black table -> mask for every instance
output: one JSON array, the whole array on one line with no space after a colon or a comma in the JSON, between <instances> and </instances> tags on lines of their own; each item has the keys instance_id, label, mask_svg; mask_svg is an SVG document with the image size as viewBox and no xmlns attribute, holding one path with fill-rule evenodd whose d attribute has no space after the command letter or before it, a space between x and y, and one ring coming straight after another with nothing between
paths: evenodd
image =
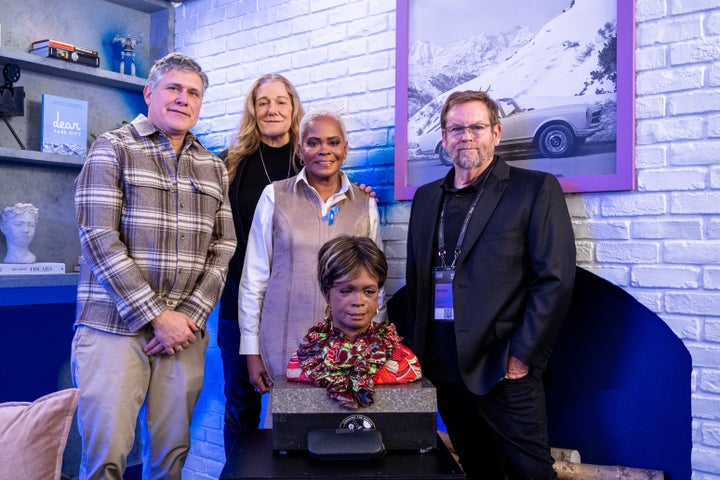
<instances>
[{"instance_id":1,"label":"black table","mask_svg":"<svg viewBox=\"0 0 720 480\"><path fill-rule=\"evenodd\" d=\"M261 429L241 434L236 440L220 476L220 480L240 479L245 480L265 480L269 479L288 480L333 479L385 479L408 480L422 479L433 480L458 480L466 478L441 440L438 438L438 448L427 453L420 453L416 451L389 451L382 457L366 461L322 461L311 458L307 451L291 451L283 455L272 450L272 429Z\"/></svg>"}]
</instances>

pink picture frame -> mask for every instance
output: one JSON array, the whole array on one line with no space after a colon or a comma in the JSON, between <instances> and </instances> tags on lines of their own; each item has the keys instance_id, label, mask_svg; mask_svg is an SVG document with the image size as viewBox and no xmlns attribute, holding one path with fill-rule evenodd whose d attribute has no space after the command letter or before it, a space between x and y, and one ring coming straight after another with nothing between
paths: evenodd
<instances>
[{"instance_id":1,"label":"pink picture frame","mask_svg":"<svg viewBox=\"0 0 720 480\"><path fill-rule=\"evenodd\" d=\"M582 43L574 40L572 34L559 26L576 2L527 37L527 50L516 50L508 57L501 57L496 69L466 74L462 79L472 79L440 94L435 91L409 101L411 87L416 98L419 92L416 83L432 84L433 80L413 78L413 72L428 76L426 65L417 66L410 61L411 35L413 30L420 31L421 16L429 14L408 0L397 0L397 27L395 147L395 200L409 200L420 185L442 177L450 167L448 158L441 155L439 113L444 98L452 91L473 88L486 90L496 100L502 95L501 111L518 107L519 115L514 111L501 120L503 127L503 142L510 131L506 151L499 150L501 157L512 165L546 171L556 175L565 193L631 190L635 188L634 150L635 138L635 84L634 63L635 41L635 2L616 0L593 0L593 2L611 2L603 7L606 13L614 9L616 15L614 28L611 22L582 26L580 31L598 30L594 43ZM585 77L583 91L578 95L577 82L564 98L569 99L568 106L553 103L555 97L536 97L529 101L542 102L527 108L517 106L522 97L513 96L511 82L481 80L496 71L502 71L502 63L525 51L532 61L544 61L545 51L551 56L552 47L544 47L542 55L532 55L531 47L540 48L534 44L545 41L552 46L554 27L568 37L561 42L555 36L556 58L566 54L574 63L570 66L549 63L545 68L527 68L526 74L562 68L574 73L583 58L591 64L605 52L615 32L616 91L609 89L612 70L606 70L604 77L598 67ZM594 125L595 132L585 139L579 136L590 131L582 125L581 108L585 108L586 117L600 116L602 126ZM573 129L573 150L562 151L562 133ZM496 8L495 3L477 4L487 0L476 0L466 7L480 9L484 12ZM554 138L547 125L551 123L565 125ZM512 131L525 143L513 144ZM598 22L597 15L585 14L589 22ZM513 77L522 74L522 67L514 66ZM579 16L586 3L568 15ZM438 23L437 29L446 30L452 26ZM441 9L447 6L441 2L431 2ZM528 86L541 81L524 80ZM608 65L608 54L604 64L598 59L597 64ZM476 31L484 30L480 22ZM517 120L519 127L510 124ZM438 17L431 20L442 22Z\"/></svg>"}]
</instances>

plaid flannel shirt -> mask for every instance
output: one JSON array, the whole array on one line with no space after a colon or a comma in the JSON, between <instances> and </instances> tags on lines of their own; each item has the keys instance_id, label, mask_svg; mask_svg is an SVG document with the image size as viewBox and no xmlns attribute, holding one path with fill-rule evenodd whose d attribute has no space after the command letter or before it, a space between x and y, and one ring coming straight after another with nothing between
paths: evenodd
<instances>
[{"instance_id":1,"label":"plaid flannel shirt","mask_svg":"<svg viewBox=\"0 0 720 480\"><path fill-rule=\"evenodd\" d=\"M228 179L224 163L201 145L193 134L188 133L180 155L176 157L169 139L141 114L132 123L102 135L94 142L85 164L75 182L75 206L83 258L78 286L76 323L113 333L128 335L135 334L166 309L185 313L199 328L203 328L222 291L228 263L235 249L235 235L228 197Z\"/></svg>"}]
</instances>

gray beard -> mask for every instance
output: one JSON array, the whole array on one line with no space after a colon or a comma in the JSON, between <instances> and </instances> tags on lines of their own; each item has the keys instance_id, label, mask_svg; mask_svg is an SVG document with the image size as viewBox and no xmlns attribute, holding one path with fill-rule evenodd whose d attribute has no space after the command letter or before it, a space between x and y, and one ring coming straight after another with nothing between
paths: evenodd
<instances>
[{"instance_id":1,"label":"gray beard","mask_svg":"<svg viewBox=\"0 0 720 480\"><path fill-rule=\"evenodd\" d=\"M473 151L471 155L464 153L460 153L454 161L455 165L459 168L471 170L471 169L480 168L483 164L483 162L478 151Z\"/></svg>"}]
</instances>

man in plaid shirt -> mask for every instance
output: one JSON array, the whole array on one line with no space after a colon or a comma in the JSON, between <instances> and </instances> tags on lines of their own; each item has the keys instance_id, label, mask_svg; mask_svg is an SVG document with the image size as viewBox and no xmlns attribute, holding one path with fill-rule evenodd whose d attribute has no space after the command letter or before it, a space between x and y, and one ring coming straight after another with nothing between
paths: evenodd
<instances>
[{"instance_id":1,"label":"man in plaid shirt","mask_svg":"<svg viewBox=\"0 0 720 480\"><path fill-rule=\"evenodd\" d=\"M180 479L189 447L192 412L203 384L204 360L208 339L204 326L223 289L227 266L236 246L233 222L227 197L228 181L224 163L203 147L189 130L196 124L208 78L193 59L173 52L153 65L144 93L149 115L140 115L131 123L97 138L75 183L75 204L83 257L78 288L76 329L72 347L72 372L75 385L82 390L77 413L83 446L80 479L122 478L127 456L133 444L136 421L140 415L144 448L143 478Z\"/></svg>"}]
</instances>

